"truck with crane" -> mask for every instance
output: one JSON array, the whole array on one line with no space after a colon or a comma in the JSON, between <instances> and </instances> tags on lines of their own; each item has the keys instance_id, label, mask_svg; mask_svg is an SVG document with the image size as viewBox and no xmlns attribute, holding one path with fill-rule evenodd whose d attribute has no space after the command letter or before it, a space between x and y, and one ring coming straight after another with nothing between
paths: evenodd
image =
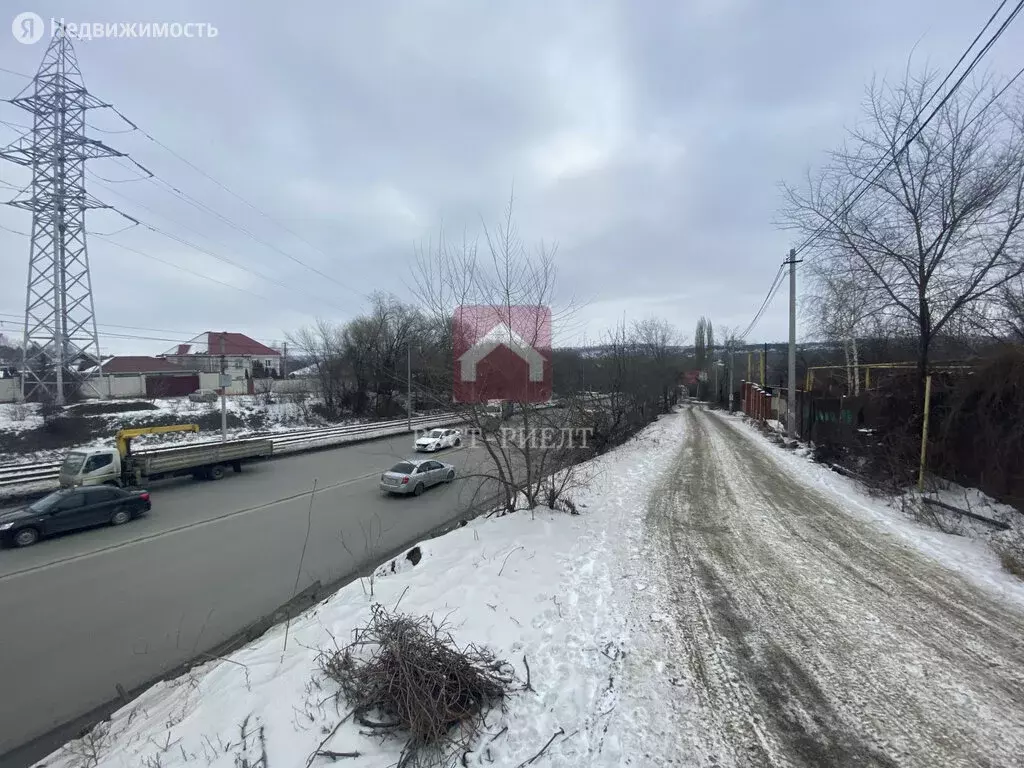
<instances>
[{"instance_id":1,"label":"truck with crane","mask_svg":"<svg viewBox=\"0 0 1024 768\"><path fill-rule=\"evenodd\" d=\"M59 471L59 483L62 488L99 485L111 485L119 487L138 487L153 480L190 475L196 479L220 480L229 468L239 473L243 462L270 457L273 453L273 442L268 439L251 439L202 442L159 450L133 453L130 442L135 438L144 435L200 431L196 423L123 429L116 433L115 447L80 448L70 451L65 457Z\"/></svg>"}]
</instances>

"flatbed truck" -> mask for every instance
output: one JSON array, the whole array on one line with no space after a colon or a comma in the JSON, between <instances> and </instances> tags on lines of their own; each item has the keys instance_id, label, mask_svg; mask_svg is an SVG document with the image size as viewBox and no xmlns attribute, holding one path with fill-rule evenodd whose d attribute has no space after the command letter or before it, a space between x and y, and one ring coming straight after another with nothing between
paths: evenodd
<instances>
[{"instance_id":1,"label":"flatbed truck","mask_svg":"<svg viewBox=\"0 0 1024 768\"><path fill-rule=\"evenodd\" d=\"M59 483L62 488L99 485L111 485L121 487L140 487L153 480L190 475L196 479L220 480L229 468L240 473L242 463L272 456L274 443L268 439L253 439L203 442L155 451L131 452L131 440L141 435L174 432L198 432L199 426L192 424L127 429L117 432L115 448L83 448L70 451L65 457L59 472Z\"/></svg>"}]
</instances>

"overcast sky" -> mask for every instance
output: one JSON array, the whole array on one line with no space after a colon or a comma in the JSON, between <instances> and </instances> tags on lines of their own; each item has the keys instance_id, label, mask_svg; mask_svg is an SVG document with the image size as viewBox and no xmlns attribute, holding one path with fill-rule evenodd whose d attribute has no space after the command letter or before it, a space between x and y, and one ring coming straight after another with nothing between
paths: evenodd
<instances>
[{"instance_id":1,"label":"overcast sky","mask_svg":"<svg viewBox=\"0 0 1024 768\"><path fill-rule=\"evenodd\" d=\"M160 4L132 2L39 2L5 7L78 22L210 22L220 31L216 39L101 39L74 43L87 87L156 139L273 218L266 218L144 135L129 128L107 112L91 114L92 133L151 169L159 181L144 181L121 160L91 161L88 192L166 234L135 226L108 238L153 259L93 237L89 246L102 352L153 354L206 329L240 331L269 343L319 316L340 322L364 310L368 293L381 288L405 296L416 246L445 228L477 235L480 220L496 221L514 183L520 232L528 242L558 243L559 290L586 303L570 334L556 332L556 340L597 339L619 319L659 315L690 335L701 313L720 325L746 326L792 242L772 224L780 203L778 181L798 181L858 118L866 83L875 75L899 78L913 49L915 64L948 71L995 7L996 2L745 0L514 0L326 0L288 4L199 0ZM19 338L28 258L28 238L0 229L0 331ZM0 68L34 74L48 39L31 46L15 42L3 23ZM998 74L1020 67L1024 23L1006 34L986 62ZM755 341L785 339L787 311L782 293L750 338ZM109 212L89 212L88 229L101 234L122 230L128 222ZM0 225L26 233L31 215L4 206ZM27 81L0 71L0 93L10 99ZM21 170L3 161L0 181L21 187L28 179ZM0 120L26 125L29 116L11 105L0 105ZM244 266L236 268L172 239L182 239ZM3 144L17 138L18 128L0 125Z\"/></svg>"}]
</instances>

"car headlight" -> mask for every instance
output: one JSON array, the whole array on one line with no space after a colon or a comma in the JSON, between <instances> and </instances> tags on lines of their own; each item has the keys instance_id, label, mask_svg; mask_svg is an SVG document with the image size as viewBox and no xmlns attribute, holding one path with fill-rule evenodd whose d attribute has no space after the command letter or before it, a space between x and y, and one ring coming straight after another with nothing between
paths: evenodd
<instances>
[{"instance_id":1,"label":"car headlight","mask_svg":"<svg viewBox=\"0 0 1024 768\"><path fill-rule=\"evenodd\" d=\"M14 525L14 523L12 522L9 522L5 523L0 523L0 531L3 531L11 529Z\"/></svg>"}]
</instances>

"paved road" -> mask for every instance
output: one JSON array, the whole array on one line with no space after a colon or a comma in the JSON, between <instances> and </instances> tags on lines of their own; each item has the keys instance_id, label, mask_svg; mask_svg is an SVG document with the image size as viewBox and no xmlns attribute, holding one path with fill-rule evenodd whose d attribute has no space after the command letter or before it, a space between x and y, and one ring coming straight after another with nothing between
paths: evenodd
<instances>
[{"instance_id":1,"label":"paved road","mask_svg":"<svg viewBox=\"0 0 1024 768\"><path fill-rule=\"evenodd\" d=\"M674 597L676 659L688 666L700 706L685 709L685 724L701 735L690 750L699 758L693 764L729 768L860 766L923 768L966 766L992 768L1024 765L1024 615L842 509L834 498L799 482L744 436L709 413L690 411L686 449L650 501L651 540L663 542L666 577Z\"/></svg>"},{"instance_id":2,"label":"paved road","mask_svg":"<svg viewBox=\"0 0 1024 768\"><path fill-rule=\"evenodd\" d=\"M176 481L153 490L153 511L148 517L119 528L104 528L46 541L26 550L0 550L0 755L115 697L117 683L128 690L219 644L291 598L304 542L314 479L318 489L313 500L310 533L298 590L318 580L325 583L350 575L376 554L378 558L457 516L479 491L480 480L469 479L429 490L420 498L383 497L376 488L380 472L409 452L410 438L404 436L246 466L241 477L231 473L220 482ZM464 475L478 470L485 458L482 450L465 448L444 451L437 457L455 464ZM24 756L6 755L0 765L25 764Z\"/></svg>"}]
</instances>

